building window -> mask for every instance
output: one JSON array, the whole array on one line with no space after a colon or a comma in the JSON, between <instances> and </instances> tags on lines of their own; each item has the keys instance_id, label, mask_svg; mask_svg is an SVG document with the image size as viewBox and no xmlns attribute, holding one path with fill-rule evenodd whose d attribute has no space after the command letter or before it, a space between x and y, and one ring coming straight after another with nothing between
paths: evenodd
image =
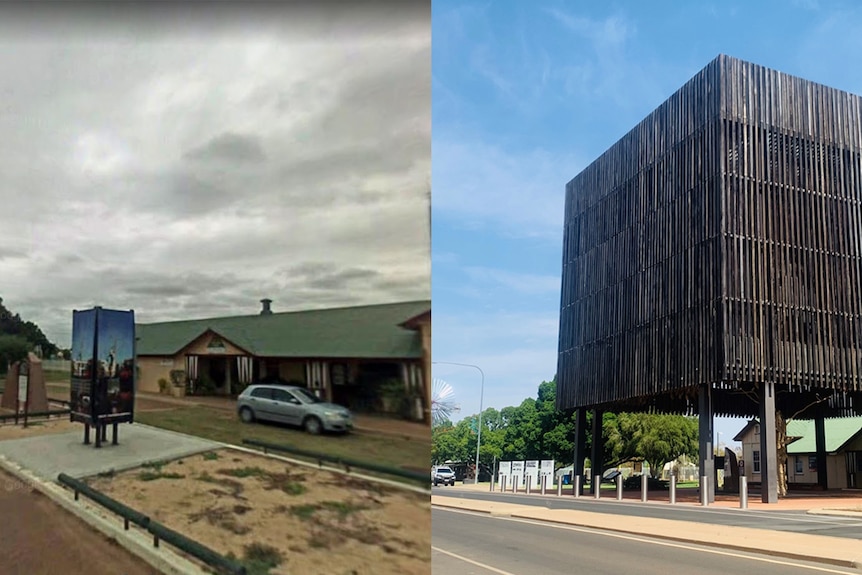
<instances>
[{"instance_id":1,"label":"building window","mask_svg":"<svg viewBox=\"0 0 862 575\"><path fill-rule=\"evenodd\" d=\"M759 425L755 425L754 428L754 435L757 437L759 437L760 433L760 429Z\"/></svg>"},{"instance_id":2,"label":"building window","mask_svg":"<svg viewBox=\"0 0 862 575\"><path fill-rule=\"evenodd\" d=\"M795 473L798 474L802 474L803 472L803 462L802 457L797 456L795 459Z\"/></svg>"},{"instance_id":3,"label":"building window","mask_svg":"<svg viewBox=\"0 0 862 575\"><path fill-rule=\"evenodd\" d=\"M753 472L756 473L760 473L760 452L759 450L755 450L754 452L753 450Z\"/></svg>"},{"instance_id":4,"label":"building window","mask_svg":"<svg viewBox=\"0 0 862 575\"><path fill-rule=\"evenodd\" d=\"M808 461L809 472L810 471L817 471L817 456L815 455L813 456L809 456Z\"/></svg>"}]
</instances>

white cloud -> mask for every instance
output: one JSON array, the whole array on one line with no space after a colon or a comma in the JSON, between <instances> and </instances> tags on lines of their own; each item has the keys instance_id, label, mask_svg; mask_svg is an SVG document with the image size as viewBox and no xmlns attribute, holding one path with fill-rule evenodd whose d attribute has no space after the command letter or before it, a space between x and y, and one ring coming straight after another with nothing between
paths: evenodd
<instances>
[{"instance_id":1,"label":"white cloud","mask_svg":"<svg viewBox=\"0 0 862 575\"><path fill-rule=\"evenodd\" d=\"M560 275L545 275L514 272L508 270L477 266L470 266L463 269L474 285L481 284L489 284L505 288L506 292L514 294L542 295L559 294L561 286Z\"/></svg>"},{"instance_id":2,"label":"white cloud","mask_svg":"<svg viewBox=\"0 0 862 575\"><path fill-rule=\"evenodd\" d=\"M497 146L473 140L458 141L450 138L435 136L433 151L434 188L433 203L435 215L450 215L464 221L501 228L511 235L521 237L542 237L561 241L562 236L565 184L584 167L573 155L557 155L540 149L521 153L510 152Z\"/></svg>"}]
</instances>

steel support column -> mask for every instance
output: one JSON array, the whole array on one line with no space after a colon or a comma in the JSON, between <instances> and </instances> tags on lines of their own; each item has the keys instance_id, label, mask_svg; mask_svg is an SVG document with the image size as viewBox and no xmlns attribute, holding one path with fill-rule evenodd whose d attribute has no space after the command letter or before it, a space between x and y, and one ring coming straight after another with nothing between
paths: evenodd
<instances>
[{"instance_id":1,"label":"steel support column","mask_svg":"<svg viewBox=\"0 0 862 575\"><path fill-rule=\"evenodd\" d=\"M824 490L828 488L826 457L827 457L826 448L825 423L825 418L822 414L818 414L815 419L815 440L816 454L817 482Z\"/></svg>"},{"instance_id":2,"label":"steel support column","mask_svg":"<svg viewBox=\"0 0 862 575\"><path fill-rule=\"evenodd\" d=\"M575 477L583 477L584 473L584 465L587 454L586 449L587 423L587 412L586 408L577 408L575 411L576 419L575 430L574 451L572 481L573 489L578 489L581 491L576 495L583 495L583 481L575 483Z\"/></svg>"},{"instance_id":3,"label":"steel support column","mask_svg":"<svg viewBox=\"0 0 862 575\"><path fill-rule=\"evenodd\" d=\"M761 499L763 503L777 503L778 499L777 456L775 410L775 382L764 382L760 387L760 463Z\"/></svg>"},{"instance_id":4,"label":"steel support column","mask_svg":"<svg viewBox=\"0 0 862 575\"><path fill-rule=\"evenodd\" d=\"M603 444L602 427L603 411L599 409L593 409L591 457L591 474L594 478L597 476L601 477L603 474ZM601 485L596 485L596 481L594 479L591 483L591 488L590 493L595 494Z\"/></svg>"},{"instance_id":5,"label":"steel support column","mask_svg":"<svg viewBox=\"0 0 862 575\"><path fill-rule=\"evenodd\" d=\"M715 475L715 464L713 444L713 405L711 391L711 384L705 384L700 386L699 395L699 465L701 478L706 477L706 485L700 485L701 492L706 489L707 503L713 503L715 499L715 483L713 479Z\"/></svg>"}]
</instances>

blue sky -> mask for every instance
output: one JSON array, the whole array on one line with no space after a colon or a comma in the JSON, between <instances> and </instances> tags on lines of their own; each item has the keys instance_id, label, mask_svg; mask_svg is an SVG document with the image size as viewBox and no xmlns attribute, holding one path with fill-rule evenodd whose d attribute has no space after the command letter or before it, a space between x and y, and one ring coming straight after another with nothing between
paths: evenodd
<instances>
[{"instance_id":1,"label":"blue sky","mask_svg":"<svg viewBox=\"0 0 862 575\"><path fill-rule=\"evenodd\" d=\"M433 242L434 360L478 364L485 373L485 407L501 408L535 396L539 382L553 378L556 370L564 185L716 56L722 53L862 95L862 2L799 0L749 3L745 2L461 2L433 1L432 55L433 147ZM452 385L463 417L479 410L479 372L469 368L434 365L433 376ZM741 420L716 420L722 441L728 443L745 422Z\"/></svg>"}]
</instances>

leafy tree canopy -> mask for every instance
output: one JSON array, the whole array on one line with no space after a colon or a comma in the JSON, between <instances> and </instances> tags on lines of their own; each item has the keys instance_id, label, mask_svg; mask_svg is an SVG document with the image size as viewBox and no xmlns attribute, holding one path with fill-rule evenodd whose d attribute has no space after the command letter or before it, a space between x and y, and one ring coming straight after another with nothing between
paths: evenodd
<instances>
[{"instance_id":1,"label":"leafy tree canopy","mask_svg":"<svg viewBox=\"0 0 862 575\"><path fill-rule=\"evenodd\" d=\"M44 357L52 357L56 354L58 350L57 346L48 340L48 339L37 325L30 321L24 321L17 312L14 314L4 306L2 298L0 298L0 335L17 336L24 339L28 344L29 350L41 345L41 347Z\"/></svg>"},{"instance_id":2,"label":"leafy tree canopy","mask_svg":"<svg viewBox=\"0 0 862 575\"><path fill-rule=\"evenodd\" d=\"M560 464L571 462L573 457L575 424L575 414L555 410L556 380L542 382L538 387L536 398L527 398L518 406L506 407L500 410L489 408L483 411L480 456L482 464L491 465L495 460L555 459ZM623 413L619 414L605 413L602 422L602 428L605 447L603 461L606 468L634 460L644 460L654 469L661 469L665 463L683 455L698 456L698 428L696 419L679 416ZM474 461L476 451L478 414L465 418L456 424L448 422L435 426L432 432L432 461L439 463L446 461ZM587 414L587 449L591 445L592 413Z\"/></svg>"}]
</instances>

